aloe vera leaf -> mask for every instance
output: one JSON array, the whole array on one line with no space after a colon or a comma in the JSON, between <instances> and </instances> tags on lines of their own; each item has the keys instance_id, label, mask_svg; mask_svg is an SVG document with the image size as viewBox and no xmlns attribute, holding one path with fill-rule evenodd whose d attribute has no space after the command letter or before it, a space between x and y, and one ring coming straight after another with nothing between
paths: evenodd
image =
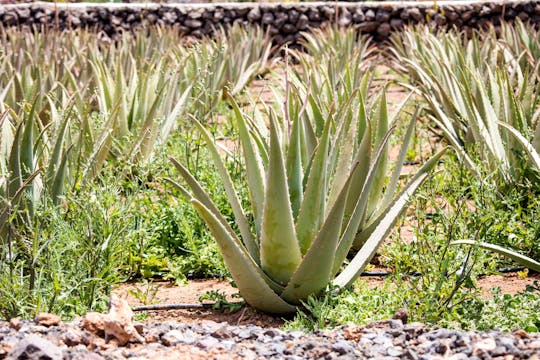
<instances>
[{"instance_id":1,"label":"aloe vera leaf","mask_svg":"<svg viewBox=\"0 0 540 360\"><path fill-rule=\"evenodd\" d=\"M188 173L192 180L186 180L187 184L191 183L192 187L193 195L181 185L175 181L169 178L164 178L167 181L178 189L186 199L190 200L194 198L206 207L218 221L220 221L224 229L230 233L233 240L237 241L238 245L244 249L244 245L234 232L225 218L219 211L215 205L193 177ZM263 273L265 282L278 294L281 294L284 288L283 286L277 283ZM259 265L259 259L252 259L258 267ZM251 256L251 255L246 248L247 253ZM206 203L210 206L206 206L205 203ZM176 160L173 160L178 164Z\"/></svg>"},{"instance_id":2,"label":"aloe vera leaf","mask_svg":"<svg viewBox=\"0 0 540 360\"><path fill-rule=\"evenodd\" d=\"M47 171L47 177L46 179L50 187L54 182L54 180L62 161L62 151L64 147L65 143L66 134L67 126L69 122L69 117L70 116L66 115L61 124L57 134L56 135L56 140L53 149L52 153L49 160L49 165ZM50 108L53 108L52 103ZM53 199L54 202L54 196Z\"/></svg>"},{"instance_id":3,"label":"aloe vera leaf","mask_svg":"<svg viewBox=\"0 0 540 360\"><path fill-rule=\"evenodd\" d=\"M361 244L365 242L375 228L384 217L384 215L388 210L392 204L389 204L386 208L381 210L381 214L377 217L366 223L362 231L356 234L355 242L359 243ZM432 170L436 165L439 161L442 156L447 152L447 147L438 153L433 156L421 167L405 188L406 189L409 184L416 180L417 177Z\"/></svg>"},{"instance_id":4,"label":"aloe vera leaf","mask_svg":"<svg viewBox=\"0 0 540 360\"><path fill-rule=\"evenodd\" d=\"M361 138L359 147L352 163L359 167L353 172L351 169L351 173L354 178L351 183L352 185L349 191L349 196L346 207L345 214L347 220L352 214L356 205L356 204L368 175L372 159L371 126L369 122L367 122L365 115L365 109L363 105L363 98L360 93L360 106L359 113L360 118L366 120L365 124L366 126L362 134L358 134Z\"/></svg>"},{"instance_id":5,"label":"aloe vera leaf","mask_svg":"<svg viewBox=\"0 0 540 360\"><path fill-rule=\"evenodd\" d=\"M333 284L341 288L347 287L353 283L361 273L372 258L377 250L391 230L399 218L401 213L406 208L409 199L415 191L427 177L427 172L415 178L396 200L367 240L362 247L346 267L334 280Z\"/></svg>"},{"instance_id":6,"label":"aloe vera leaf","mask_svg":"<svg viewBox=\"0 0 540 360\"><path fill-rule=\"evenodd\" d=\"M281 284L286 284L299 265L302 257L300 248L297 240L290 201L284 161L275 121L273 117L270 117L270 155L267 175L265 200L262 223L262 231L260 245L262 269L273 279Z\"/></svg>"},{"instance_id":7,"label":"aloe vera leaf","mask_svg":"<svg viewBox=\"0 0 540 360\"><path fill-rule=\"evenodd\" d=\"M386 208L389 203L391 202L398 184L399 179L404 162L406 158L407 152L412 136L416 123L419 111L417 110L411 120L408 127L405 135L402 140L401 145L400 151L398 156L394 170L389 180L386 188L384 197L381 203L381 208Z\"/></svg>"},{"instance_id":8,"label":"aloe vera leaf","mask_svg":"<svg viewBox=\"0 0 540 360\"><path fill-rule=\"evenodd\" d=\"M327 170L334 173L334 179L329 193L327 211L330 211L342 190L348 178L347 174L350 174L353 160L354 158L355 144L358 130L359 120L350 115L343 121L339 122L339 127L333 139L332 144L333 159L330 165L335 166L335 169L329 169ZM357 99L351 95L346 105L350 112L352 106L351 102Z\"/></svg>"},{"instance_id":9,"label":"aloe vera leaf","mask_svg":"<svg viewBox=\"0 0 540 360\"><path fill-rule=\"evenodd\" d=\"M287 156L287 164L286 164L288 179L288 183L290 194L290 198L294 220L296 220L303 200L303 178L302 155L302 139L303 125L301 120L297 120L293 122Z\"/></svg>"},{"instance_id":10,"label":"aloe vera leaf","mask_svg":"<svg viewBox=\"0 0 540 360\"><path fill-rule=\"evenodd\" d=\"M484 242L480 242L473 240L458 240L450 243L450 245L460 245L462 244L476 246L498 253L504 256L508 257L522 265L528 268L537 272L540 272L540 262L514 251L497 245Z\"/></svg>"},{"instance_id":11,"label":"aloe vera leaf","mask_svg":"<svg viewBox=\"0 0 540 360\"><path fill-rule=\"evenodd\" d=\"M74 146L70 146L65 152L57 169L55 173L50 191L51 191L51 197L54 204L57 205L59 204L60 198L64 193L64 188L65 186L68 167L69 158L69 154Z\"/></svg>"},{"instance_id":12,"label":"aloe vera leaf","mask_svg":"<svg viewBox=\"0 0 540 360\"><path fill-rule=\"evenodd\" d=\"M250 134L247 124L244 117L235 101L231 101L235 115L236 121L239 131L239 138L241 142L245 161L247 176L248 186L255 219L255 224L258 235L260 234L262 219L262 215L264 203L265 186L264 179L264 169L261 157L257 147L253 145L252 138L255 135Z\"/></svg>"},{"instance_id":13,"label":"aloe vera leaf","mask_svg":"<svg viewBox=\"0 0 540 360\"><path fill-rule=\"evenodd\" d=\"M340 235L349 185L349 181L344 186L329 214L312 244L302 260L301 264L291 278L281 296L286 301L293 304L298 304L303 300L307 299L309 295L316 294L325 288L329 282L332 275L335 254Z\"/></svg>"},{"instance_id":14,"label":"aloe vera leaf","mask_svg":"<svg viewBox=\"0 0 540 360\"><path fill-rule=\"evenodd\" d=\"M386 96L386 92L384 89L380 95L378 107L374 116L377 118L373 122L376 124L375 137L373 144L374 148L380 147L380 151L382 150L380 161L376 168L374 170L375 172L372 183L369 190L369 197L366 214L369 218L377 208L377 206L381 203L380 199L386 180L388 157L388 143L384 140L388 132L388 114Z\"/></svg>"},{"instance_id":15,"label":"aloe vera leaf","mask_svg":"<svg viewBox=\"0 0 540 360\"><path fill-rule=\"evenodd\" d=\"M20 122L16 129L12 144L11 150L9 154L8 167L9 173L9 177L7 191L7 196L13 196L20 188L23 182L22 177L21 163L20 158L21 144L21 140L24 122Z\"/></svg>"},{"instance_id":16,"label":"aloe vera leaf","mask_svg":"<svg viewBox=\"0 0 540 360\"><path fill-rule=\"evenodd\" d=\"M328 120L321 136L320 141L313 159L302 203L298 215L296 226L296 233L302 254L306 253L320 228L324 220L325 211L326 189L327 176L326 168L328 156L328 150L330 139L330 129L332 121Z\"/></svg>"},{"instance_id":17,"label":"aloe vera leaf","mask_svg":"<svg viewBox=\"0 0 540 360\"><path fill-rule=\"evenodd\" d=\"M388 132L382 141L379 147L372 164L369 164L369 169L367 172L365 180L361 183L358 183L353 180L350 192L354 191L354 197L353 199L349 193L349 202L355 201L355 207L346 219L347 223L343 237L347 238L350 234L349 232L356 228L355 232L366 220L370 197L371 192L374 191L372 187L377 174L376 169L380 166L383 155L385 153L384 149L395 127L392 127ZM346 255L341 252L348 252L349 249L344 249L344 244L349 244L349 240L344 241L342 239L339 244L337 254ZM354 179L359 171L364 171L364 166L356 166L351 175ZM354 240L354 246L358 247L362 244ZM349 225L354 224L352 228Z\"/></svg>"},{"instance_id":18,"label":"aloe vera leaf","mask_svg":"<svg viewBox=\"0 0 540 360\"><path fill-rule=\"evenodd\" d=\"M539 154L528 140L517 130L511 126L503 122L499 122L498 125L503 127L511 133L518 141L523 147L536 168L540 171L540 156Z\"/></svg>"},{"instance_id":19,"label":"aloe vera leaf","mask_svg":"<svg viewBox=\"0 0 540 360\"><path fill-rule=\"evenodd\" d=\"M193 198L192 202L195 207L210 229L216 239L224 260L243 298L251 305L260 310L272 313L281 314L291 313L296 311L295 306L289 304L277 295L264 280L265 276L261 270L253 261L251 257L243 247L239 246L239 241L235 241L230 233L224 228L222 223L215 218L214 214L198 201Z\"/></svg>"},{"instance_id":20,"label":"aloe vera leaf","mask_svg":"<svg viewBox=\"0 0 540 360\"><path fill-rule=\"evenodd\" d=\"M161 138L166 139L170 132L174 127L180 116L182 114L190 96L192 91L192 85L189 85L184 91L178 100L177 100L175 105L170 113L164 122L161 127Z\"/></svg>"},{"instance_id":21,"label":"aloe vera leaf","mask_svg":"<svg viewBox=\"0 0 540 360\"><path fill-rule=\"evenodd\" d=\"M210 197L208 194L186 168L174 158L170 157L171 161L178 171L193 193L194 197L213 213L214 216L222 222L222 226L228 230L231 234L235 234L234 231ZM248 248L249 253L257 264L261 263L258 248L252 249ZM187 199L191 199L192 195L185 191L183 187L168 178L167 180L179 189Z\"/></svg>"},{"instance_id":22,"label":"aloe vera leaf","mask_svg":"<svg viewBox=\"0 0 540 360\"><path fill-rule=\"evenodd\" d=\"M193 118L194 123L203 137L212 156L214 162L222 181L237 224L243 241L248 250L255 259L258 258L258 246L251 232L248 221L241 204L227 169L208 130L197 120Z\"/></svg>"}]
</instances>

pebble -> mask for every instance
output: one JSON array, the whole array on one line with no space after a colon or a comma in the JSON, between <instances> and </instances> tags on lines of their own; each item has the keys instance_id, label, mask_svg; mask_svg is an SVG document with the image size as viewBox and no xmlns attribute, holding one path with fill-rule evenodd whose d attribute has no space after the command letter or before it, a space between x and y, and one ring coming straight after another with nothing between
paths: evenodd
<instances>
[{"instance_id":1,"label":"pebble","mask_svg":"<svg viewBox=\"0 0 540 360\"><path fill-rule=\"evenodd\" d=\"M120 346L114 341L107 343L102 334L85 330L79 321L48 326L45 331L31 321L17 320L17 326L0 320L0 359L4 353L6 359L92 359L153 358L174 358L182 354L193 354L192 359L235 357L249 359L303 359L307 358L342 359L372 358L389 360L404 359L432 360L441 359L459 360L472 359L540 359L540 334L517 335L495 331L485 332L463 332L439 328L430 328L425 325L417 323L402 325L400 320L380 322L360 327L352 325L332 331L316 331L312 333L297 331L287 332L273 328L264 328L252 325L235 326L224 323L206 322L199 324L167 323L146 323L138 326L144 338L153 340L140 345L128 344ZM16 326L26 331L17 331Z\"/></svg>"}]
</instances>

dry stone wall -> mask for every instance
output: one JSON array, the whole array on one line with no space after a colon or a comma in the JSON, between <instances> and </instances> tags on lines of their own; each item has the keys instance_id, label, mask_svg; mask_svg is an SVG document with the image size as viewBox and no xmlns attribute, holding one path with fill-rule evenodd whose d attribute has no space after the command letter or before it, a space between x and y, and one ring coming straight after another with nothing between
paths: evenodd
<instances>
[{"instance_id":1,"label":"dry stone wall","mask_svg":"<svg viewBox=\"0 0 540 360\"><path fill-rule=\"evenodd\" d=\"M70 4L34 3L0 6L0 21L4 26L53 27L64 29L85 27L98 29L113 37L122 32L150 26L173 26L183 33L194 36L210 35L220 26L234 23L262 25L273 36L276 43L294 42L301 36L301 32L330 23L355 26L360 32L372 35L378 41L386 40L392 32L400 29L409 24L432 23L439 27L458 26L463 29L472 29L492 24L496 26L503 20L512 21L517 18L535 23L540 22L540 0L526 1L479 1L399 2L370 2L350 3L346 2L282 3L158 4L149 3L129 4Z\"/></svg>"}]
</instances>

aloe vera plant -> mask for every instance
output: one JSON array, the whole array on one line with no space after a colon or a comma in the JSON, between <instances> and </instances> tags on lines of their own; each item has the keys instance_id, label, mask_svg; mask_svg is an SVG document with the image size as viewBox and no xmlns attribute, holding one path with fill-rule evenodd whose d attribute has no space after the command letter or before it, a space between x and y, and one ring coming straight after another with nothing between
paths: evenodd
<instances>
[{"instance_id":1,"label":"aloe vera plant","mask_svg":"<svg viewBox=\"0 0 540 360\"><path fill-rule=\"evenodd\" d=\"M245 27L235 24L225 28L221 28L215 39L205 38L188 46L178 48L174 51L176 59L180 62L179 66L183 68L184 74L189 78L194 79L193 94L193 106L189 109L191 113L195 114L199 117L203 117L213 110L222 99L239 94L253 78L266 72L273 65L270 57L272 49L272 39L259 27Z\"/></svg>"},{"instance_id":2,"label":"aloe vera plant","mask_svg":"<svg viewBox=\"0 0 540 360\"><path fill-rule=\"evenodd\" d=\"M361 35L353 28L344 28L332 26L321 29L316 29L312 32L303 34L304 38L300 42L305 51L291 51L291 55L300 63L298 71L294 71L292 80L299 87L311 87L311 93L327 98L327 103L339 107L350 97L355 89L363 88L362 84L370 72L368 71L373 64L367 61L373 52L369 39Z\"/></svg>"},{"instance_id":3,"label":"aloe vera plant","mask_svg":"<svg viewBox=\"0 0 540 360\"><path fill-rule=\"evenodd\" d=\"M346 256L358 236L358 228L369 211L368 206L380 172L385 147L393 129L377 134L374 129L384 129L388 119L385 114L360 124L351 117L340 123L331 118L318 118L317 122L322 125L321 133L317 135L315 122L303 117L294 117L288 122L270 112L269 130L257 124L234 105L236 115L233 121L238 129L247 178L254 224L250 223L223 160L211 135L200 122L194 120L212 155L230 202L239 234L236 233L204 189L182 164L171 159L189 189L177 182L169 179L193 204L214 235L233 278L245 300L254 307L272 313L292 313L308 296L317 294L330 283L340 288L350 285L366 266L405 208L409 198L425 179L442 154L438 154L425 164L396 197L389 200L387 206L361 235L364 239L363 245L350 263L342 270ZM404 153L411 135L411 125L402 144ZM372 137L381 137L378 147L372 152ZM400 175L394 173L390 184Z\"/></svg>"}]
</instances>

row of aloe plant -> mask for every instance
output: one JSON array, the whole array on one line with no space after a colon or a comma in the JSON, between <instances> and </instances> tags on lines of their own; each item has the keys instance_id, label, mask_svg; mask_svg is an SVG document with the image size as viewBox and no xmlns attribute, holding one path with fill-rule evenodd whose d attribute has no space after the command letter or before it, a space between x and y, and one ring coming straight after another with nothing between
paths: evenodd
<instances>
[{"instance_id":1,"label":"row of aloe plant","mask_svg":"<svg viewBox=\"0 0 540 360\"><path fill-rule=\"evenodd\" d=\"M182 38L171 31L151 35L143 34L127 35L111 46L103 43L93 34L82 31L66 34L37 32L31 35L14 30L6 30L1 37L3 51L0 55L0 103L2 114L0 146L0 167L5 175L9 167L19 166L10 160L12 152L19 150L18 140L25 133L33 154L23 154L27 158L33 156L26 165L30 174L34 169L51 166L59 168L61 162L65 164L65 175L72 183L96 176L107 161L123 162L129 164L148 160L154 150L178 124L186 107L198 108L198 102L193 100L211 94L221 97L226 88L232 88L237 93L253 77L264 70L269 57L270 43L261 31L232 27L229 33L232 40L221 37L221 45L216 47L215 42L205 41L194 46L182 44ZM198 74L204 66L218 66L224 68L203 78ZM242 66L237 65L231 54L237 54L245 60ZM248 52L249 46L265 49ZM243 51L235 52L238 46L244 46ZM203 55L199 49L203 47L207 49Z\"/></svg>"},{"instance_id":2,"label":"row of aloe plant","mask_svg":"<svg viewBox=\"0 0 540 360\"><path fill-rule=\"evenodd\" d=\"M539 82L538 41L533 28L518 21L515 26L503 24L499 35L494 31L473 34L470 38L457 31L443 34L427 28L408 30L402 35L393 37L390 50L395 60L395 68L408 78L409 85L428 105L430 119L466 165L475 177L497 184L502 192L509 187L532 183L534 191L538 191L540 183L540 125L538 119L540 112ZM509 257L536 271L540 270L540 263L519 253L484 241L458 240L454 244L477 245Z\"/></svg>"},{"instance_id":3,"label":"row of aloe plant","mask_svg":"<svg viewBox=\"0 0 540 360\"><path fill-rule=\"evenodd\" d=\"M538 101L537 60L528 55L524 44L517 43L518 32L525 31L524 24L518 23L518 30L505 24L502 29L503 38L498 39L494 31L474 35L468 41L463 34L458 32L447 34L433 33L428 28L408 31L404 34L393 38L391 50L396 60L395 67L411 79L411 84L429 106L430 117L437 125L449 143L455 146L463 160L476 175L480 177L480 171L474 159L477 155L489 164L489 170L507 184L518 181L524 167L522 150L532 159L528 165L539 169L538 154Z\"/></svg>"},{"instance_id":4,"label":"row of aloe plant","mask_svg":"<svg viewBox=\"0 0 540 360\"><path fill-rule=\"evenodd\" d=\"M82 185L97 182L103 171L115 167L120 181L124 170L129 171L131 166L148 162L177 127L187 125L186 113L193 112L206 116L216 108L217 102L200 111L199 101L202 97L211 95L221 99L230 88L238 92L253 78L267 68L271 45L264 33L256 29L244 29L234 26L220 36L221 46L207 39L192 45L172 30L126 34L113 42L100 38L99 34L80 30L68 33L52 32L30 32L13 29L0 29L0 200L1 208L0 219L1 269L11 268L14 259L28 259L24 272L32 273L37 265L31 248L39 242L39 212L56 207ZM199 76L203 67L208 70L207 76ZM234 56L244 59L241 67ZM215 73L218 66L224 68Z\"/></svg>"}]
</instances>

